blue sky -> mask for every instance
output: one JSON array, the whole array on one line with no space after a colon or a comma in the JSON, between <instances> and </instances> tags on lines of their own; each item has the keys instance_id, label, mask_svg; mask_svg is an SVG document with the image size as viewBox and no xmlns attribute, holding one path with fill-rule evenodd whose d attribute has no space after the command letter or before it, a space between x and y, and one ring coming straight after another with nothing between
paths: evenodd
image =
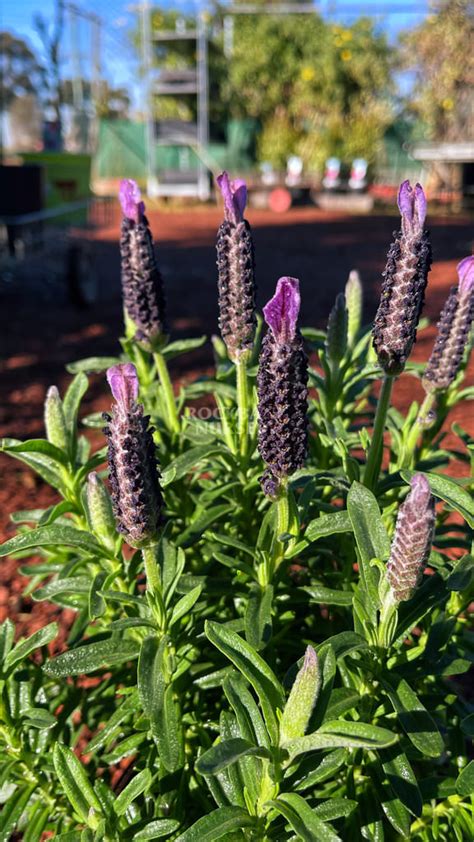
<instances>
[{"instance_id":1,"label":"blue sky","mask_svg":"<svg viewBox=\"0 0 474 842\"><path fill-rule=\"evenodd\" d=\"M133 25L137 13L130 1L114 0L75 0L75 5L86 11L93 11L101 17L104 23L102 30L102 62L106 77L114 84L131 86L135 104L140 102L140 87L133 50L128 41L127 32ZM350 23L361 14L371 14L378 17L381 25L387 32L390 39L394 39L399 31L415 25L426 13L429 0L333 0L321 0L319 7L324 16L334 17L343 22ZM33 22L34 15L39 12L47 19L53 20L55 0L0 0L0 27L12 32L30 42L37 52L41 55L41 43L34 29ZM79 32L84 76L88 77L89 58L88 25L80 22ZM197 6L194 0L164 0L160 5L189 11ZM69 51L70 35L67 26L64 37L63 52L64 61L63 74L68 75L67 55Z\"/></svg>"}]
</instances>

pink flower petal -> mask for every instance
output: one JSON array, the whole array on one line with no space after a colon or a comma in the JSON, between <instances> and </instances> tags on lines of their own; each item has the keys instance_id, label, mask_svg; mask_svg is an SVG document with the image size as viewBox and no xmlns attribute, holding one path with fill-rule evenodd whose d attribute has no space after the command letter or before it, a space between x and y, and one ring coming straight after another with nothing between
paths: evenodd
<instances>
[{"instance_id":1,"label":"pink flower petal","mask_svg":"<svg viewBox=\"0 0 474 842\"><path fill-rule=\"evenodd\" d=\"M282 343L290 341L294 338L300 306L299 280L291 277L283 277L278 280L275 294L266 305L263 309L265 319L272 331L276 340Z\"/></svg>"},{"instance_id":2,"label":"pink flower petal","mask_svg":"<svg viewBox=\"0 0 474 842\"><path fill-rule=\"evenodd\" d=\"M137 223L138 223L145 210L144 202L141 199L141 192L136 182L131 179L123 179L120 184L119 193L119 198L124 216Z\"/></svg>"},{"instance_id":3,"label":"pink flower petal","mask_svg":"<svg viewBox=\"0 0 474 842\"><path fill-rule=\"evenodd\" d=\"M135 401L138 395L139 385L136 369L132 363L126 363L113 366L107 370L107 379L113 395L119 406L125 410L129 409L133 401Z\"/></svg>"}]
</instances>

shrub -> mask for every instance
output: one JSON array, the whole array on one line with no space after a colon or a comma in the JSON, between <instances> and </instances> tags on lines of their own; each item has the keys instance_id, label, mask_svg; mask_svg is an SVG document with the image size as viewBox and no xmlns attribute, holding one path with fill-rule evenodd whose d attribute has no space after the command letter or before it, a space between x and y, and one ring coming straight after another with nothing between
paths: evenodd
<instances>
[{"instance_id":1,"label":"shrub","mask_svg":"<svg viewBox=\"0 0 474 842\"><path fill-rule=\"evenodd\" d=\"M441 472L454 459L469 463L466 431L453 424L459 444L451 452L445 445L446 421L452 407L474 394L463 386L467 339L473 312L474 258L459 263L459 285L447 299L429 366L409 362L430 265L429 237L424 226L426 204L422 188L402 185L399 198L402 221L389 252L371 349L369 331L361 325L362 287L355 272L333 307L326 332L298 327L299 283L283 277L263 313L268 327L262 343L262 319L256 320L252 232L244 217L246 185L221 176L226 217L218 233L220 326L223 339L214 339L216 372L173 393L166 362L202 344L206 338L172 342L165 332L164 293L143 203L133 182L123 182L121 247L126 329L119 358L81 360L68 366L75 375L63 399L52 386L45 403L46 438L31 441L3 440L3 449L33 468L61 497L56 506L13 514L19 532L0 551L26 560L19 570L30 579L27 594L77 612L63 652L51 656L47 648L59 634L56 622L15 643L15 628L8 619L0 628L2 840L19 833L26 842L53 837L65 841L174 839L186 842L209 840L472 840L473 761L468 762L467 739L473 732L473 714L459 677L468 671L474 652L469 622L473 572L469 533L474 517L468 483ZM88 372L106 370L113 397L111 414L83 419L88 426L104 426L108 446L93 453L77 423ZM422 379L427 397L403 416L390 405L391 384L402 372ZM189 404L212 395L217 410L203 420ZM319 365L309 367L302 339Z\"/></svg>"}]
</instances>

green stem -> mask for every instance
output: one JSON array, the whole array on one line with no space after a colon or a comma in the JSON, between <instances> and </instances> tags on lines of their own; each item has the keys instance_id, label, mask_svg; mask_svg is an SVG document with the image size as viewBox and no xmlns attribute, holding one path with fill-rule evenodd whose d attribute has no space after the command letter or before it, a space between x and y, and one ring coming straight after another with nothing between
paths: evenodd
<instances>
[{"instance_id":1,"label":"green stem","mask_svg":"<svg viewBox=\"0 0 474 842\"><path fill-rule=\"evenodd\" d=\"M428 416L436 400L436 396L433 392L427 394L421 406L417 417L407 437L405 444L400 468L409 468L412 464L414 452L419 438L422 434L424 429L426 429L428 421Z\"/></svg>"},{"instance_id":2,"label":"green stem","mask_svg":"<svg viewBox=\"0 0 474 842\"><path fill-rule=\"evenodd\" d=\"M150 545L142 548L142 554L144 562L147 584L147 589L154 594L161 594L161 579L159 566L157 556L157 545Z\"/></svg>"},{"instance_id":3,"label":"green stem","mask_svg":"<svg viewBox=\"0 0 474 842\"><path fill-rule=\"evenodd\" d=\"M180 425L173 388L170 378L166 361L161 352L158 351L153 354L156 367L161 384L166 412L166 419L167 425L172 433L179 433L180 429Z\"/></svg>"},{"instance_id":4,"label":"green stem","mask_svg":"<svg viewBox=\"0 0 474 842\"><path fill-rule=\"evenodd\" d=\"M249 404L249 396L247 366L247 361L241 357L236 362L237 394L238 423L239 448L241 457L244 459L248 456L248 442L249 426L248 422Z\"/></svg>"},{"instance_id":5,"label":"green stem","mask_svg":"<svg viewBox=\"0 0 474 842\"><path fill-rule=\"evenodd\" d=\"M383 437L386 419L390 403L391 395L394 379L393 377L385 376L382 385L377 407L371 444L369 449L364 476L364 485L369 489L373 490L377 483L382 462L383 452Z\"/></svg>"},{"instance_id":6,"label":"green stem","mask_svg":"<svg viewBox=\"0 0 474 842\"><path fill-rule=\"evenodd\" d=\"M278 536L289 532L290 526L290 510L287 484L282 480L278 498L276 501L276 526L275 535L272 548L268 555L265 567L264 580L262 584L266 586L271 583L275 572L284 558L286 545L278 539Z\"/></svg>"}]
</instances>

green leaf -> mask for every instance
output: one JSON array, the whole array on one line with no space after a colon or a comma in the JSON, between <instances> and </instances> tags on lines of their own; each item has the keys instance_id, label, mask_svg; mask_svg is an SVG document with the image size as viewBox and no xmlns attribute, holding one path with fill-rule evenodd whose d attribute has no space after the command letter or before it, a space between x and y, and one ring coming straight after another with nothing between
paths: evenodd
<instances>
[{"instance_id":1,"label":"green leaf","mask_svg":"<svg viewBox=\"0 0 474 842\"><path fill-rule=\"evenodd\" d=\"M26 549L44 546L65 546L74 547L93 554L103 556L105 552L90 533L68 526L55 525L51 526L40 527L18 535L4 543L0 547L0 557L5 556Z\"/></svg>"},{"instance_id":2,"label":"green leaf","mask_svg":"<svg viewBox=\"0 0 474 842\"><path fill-rule=\"evenodd\" d=\"M3 443L8 441L8 439L2 439L0 442L0 450L11 453L37 453L42 454L48 457L53 461L65 466L68 464L68 457L62 450L49 442L45 439L34 439L12 445L4 445Z\"/></svg>"},{"instance_id":3,"label":"green leaf","mask_svg":"<svg viewBox=\"0 0 474 842\"><path fill-rule=\"evenodd\" d=\"M222 807L201 818L176 838L175 842L213 842L234 831L238 831L246 827L250 827L255 823L255 819L248 814L248 812L238 807L230 806L228 807Z\"/></svg>"},{"instance_id":4,"label":"green leaf","mask_svg":"<svg viewBox=\"0 0 474 842\"><path fill-rule=\"evenodd\" d=\"M27 721L26 725L42 730L48 730L54 727L57 723L57 718L47 710L43 708L38 708L29 708L25 714L25 718Z\"/></svg>"},{"instance_id":5,"label":"green leaf","mask_svg":"<svg viewBox=\"0 0 474 842\"><path fill-rule=\"evenodd\" d=\"M332 821L342 817L347 817L357 808L357 801L346 798L330 798L332 799L317 805L313 810L314 814L323 821Z\"/></svg>"},{"instance_id":6,"label":"green leaf","mask_svg":"<svg viewBox=\"0 0 474 842\"><path fill-rule=\"evenodd\" d=\"M83 595L88 594L91 586L91 582L89 578L84 576L76 576L78 577L57 578L49 582L45 585L38 589L32 594L32 598L36 601L40 601L49 600L54 601L54 597L60 594Z\"/></svg>"},{"instance_id":7,"label":"green leaf","mask_svg":"<svg viewBox=\"0 0 474 842\"><path fill-rule=\"evenodd\" d=\"M437 497L443 500L460 514L464 518L471 528L474 528L474 503L470 494L460 485L453 479L444 475L427 472L418 472L423 474L429 482L432 493ZM406 470L400 472L403 479L409 484L415 472Z\"/></svg>"},{"instance_id":8,"label":"green leaf","mask_svg":"<svg viewBox=\"0 0 474 842\"><path fill-rule=\"evenodd\" d=\"M183 752L183 739L181 717L178 703L174 698L173 687L167 683L166 676L169 671L167 663L169 640L165 635L159 642L156 636L150 636L144 640L141 649L138 670L138 683L140 698L145 714L150 718L151 731L156 739L161 760L166 769L171 772L181 768L184 759Z\"/></svg>"},{"instance_id":9,"label":"green leaf","mask_svg":"<svg viewBox=\"0 0 474 842\"><path fill-rule=\"evenodd\" d=\"M251 587L248 597L245 615L245 636L248 643L258 651L265 648L271 638L272 632L272 606L274 590L272 585L261 587L255 582Z\"/></svg>"},{"instance_id":10,"label":"green leaf","mask_svg":"<svg viewBox=\"0 0 474 842\"><path fill-rule=\"evenodd\" d=\"M234 664L253 686L259 698L268 730L272 740L275 744L278 739L278 725L276 715L277 707L282 711L284 704L284 696L283 689L271 669L252 647L237 634L226 627L210 621L206 621L205 630L208 639Z\"/></svg>"},{"instance_id":11,"label":"green leaf","mask_svg":"<svg viewBox=\"0 0 474 842\"><path fill-rule=\"evenodd\" d=\"M148 739L146 732L133 733L133 734L117 744L113 749L113 750L103 755L101 759L111 766L119 763L124 759L137 754L138 749L141 744Z\"/></svg>"},{"instance_id":12,"label":"green leaf","mask_svg":"<svg viewBox=\"0 0 474 842\"><path fill-rule=\"evenodd\" d=\"M305 735L322 683L322 668L313 646L307 646L303 662L297 674L280 719L280 745ZM333 661L335 670L335 660L332 654ZM329 653L333 654L329 647Z\"/></svg>"},{"instance_id":13,"label":"green leaf","mask_svg":"<svg viewBox=\"0 0 474 842\"><path fill-rule=\"evenodd\" d=\"M138 693L135 688L132 693L128 696L124 700L111 716L104 726L87 745L86 752L90 753L100 748L110 741L120 733L122 727L122 723L131 715L135 712L138 702Z\"/></svg>"},{"instance_id":14,"label":"green leaf","mask_svg":"<svg viewBox=\"0 0 474 842\"><path fill-rule=\"evenodd\" d=\"M187 547L191 546L198 541L206 530L210 526L218 520L224 515L234 511L234 504L220 504L215 506L209 507L202 511L180 535L176 542L177 547Z\"/></svg>"},{"instance_id":15,"label":"green leaf","mask_svg":"<svg viewBox=\"0 0 474 842\"><path fill-rule=\"evenodd\" d=\"M162 350L162 354L165 359L168 360L172 359L182 354L190 352L203 346L207 340L206 334L199 337L174 341L165 346Z\"/></svg>"},{"instance_id":16,"label":"green leaf","mask_svg":"<svg viewBox=\"0 0 474 842\"><path fill-rule=\"evenodd\" d=\"M304 534L304 538L311 543L323 537L339 533L349 532L353 529L351 520L348 511L339 511L333 513L322 515L309 523Z\"/></svg>"},{"instance_id":17,"label":"green leaf","mask_svg":"<svg viewBox=\"0 0 474 842\"><path fill-rule=\"evenodd\" d=\"M474 761L471 761L460 773L456 781L456 790L459 795L463 797L468 797L474 793Z\"/></svg>"},{"instance_id":18,"label":"green leaf","mask_svg":"<svg viewBox=\"0 0 474 842\"><path fill-rule=\"evenodd\" d=\"M305 761L301 764L298 770L298 778L294 788L303 791L327 780L333 777L338 770L348 762L348 753L346 749L339 748L328 753L315 768L311 768L308 772L305 767ZM313 763L313 757L310 762Z\"/></svg>"},{"instance_id":19,"label":"green leaf","mask_svg":"<svg viewBox=\"0 0 474 842\"><path fill-rule=\"evenodd\" d=\"M5 660L5 669L7 670L26 657L35 650L51 642L57 635L59 630L56 622L53 622L40 629L24 640L20 640L7 656Z\"/></svg>"},{"instance_id":20,"label":"green leaf","mask_svg":"<svg viewBox=\"0 0 474 842\"><path fill-rule=\"evenodd\" d=\"M352 605L354 595L354 591L346 591L327 588L321 585L302 586L300 589L309 595L313 601L318 604L347 606Z\"/></svg>"},{"instance_id":21,"label":"green leaf","mask_svg":"<svg viewBox=\"0 0 474 842\"><path fill-rule=\"evenodd\" d=\"M11 453L15 458L31 467L47 483L62 493L66 492L64 480L56 464L47 456L41 453L33 452L23 452L11 451L11 446L24 444L21 441L5 437L2 441L2 449Z\"/></svg>"},{"instance_id":22,"label":"green leaf","mask_svg":"<svg viewBox=\"0 0 474 842\"><path fill-rule=\"evenodd\" d=\"M333 831L331 827L323 822L316 814L303 797L295 793L280 793L278 799L269 801L268 805L272 807L283 816L289 823L300 839L304 842L342 842L339 836Z\"/></svg>"},{"instance_id":23,"label":"green leaf","mask_svg":"<svg viewBox=\"0 0 474 842\"><path fill-rule=\"evenodd\" d=\"M418 785L417 779L409 761L398 745L397 745L381 751L380 755L382 766L392 790L403 805L415 816L420 816L423 808L423 800Z\"/></svg>"},{"instance_id":24,"label":"green leaf","mask_svg":"<svg viewBox=\"0 0 474 842\"><path fill-rule=\"evenodd\" d=\"M174 607L172 613L169 623L170 628L174 626L179 620L188 615L200 596L202 591L202 586L198 585L188 593L181 597Z\"/></svg>"},{"instance_id":25,"label":"green leaf","mask_svg":"<svg viewBox=\"0 0 474 842\"><path fill-rule=\"evenodd\" d=\"M31 795L35 789L37 785L31 785L25 788L20 786L10 795L7 802L2 806L0 832L0 842L10 842L13 833L27 805Z\"/></svg>"},{"instance_id":26,"label":"green leaf","mask_svg":"<svg viewBox=\"0 0 474 842\"><path fill-rule=\"evenodd\" d=\"M391 745L397 741L398 736L383 728L366 723L338 720L324 723L318 731L287 743L284 747L288 752L291 760L295 757L308 751L339 747L375 749L384 748Z\"/></svg>"},{"instance_id":27,"label":"green leaf","mask_svg":"<svg viewBox=\"0 0 474 842\"><path fill-rule=\"evenodd\" d=\"M63 399L63 407L69 434L71 441L75 441L78 411L82 399L88 388L88 379L84 372L80 371L76 375L70 384Z\"/></svg>"},{"instance_id":28,"label":"green leaf","mask_svg":"<svg viewBox=\"0 0 474 842\"><path fill-rule=\"evenodd\" d=\"M461 724L461 728L464 734L465 734L469 737L474 737L474 713L472 713L462 719Z\"/></svg>"},{"instance_id":29,"label":"green leaf","mask_svg":"<svg viewBox=\"0 0 474 842\"><path fill-rule=\"evenodd\" d=\"M69 373L76 374L80 372L89 373L99 373L107 369L120 363L121 359L118 357L103 357L97 356L95 357L90 357L80 360L68 363L65 368Z\"/></svg>"},{"instance_id":30,"label":"green leaf","mask_svg":"<svg viewBox=\"0 0 474 842\"><path fill-rule=\"evenodd\" d=\"M45 829L50 816L50 805L44 806L43 801L38 801L32 811L29 812L28 819L28 824L24 831L22 842L39 842L43 837L43 832Z\"/></svg>"},{"instance_id":31,"label":"green leaf","mask_svg":"<svg viewBox=\"0 0 474 842\"><path fill-rule=\"evenodd\" d=\"M221 449L215 445L203 445L194 447L170 462L162 473L161 484L164 487L170 483L180 479L195 469L197 465L210 457L221 453Z\"/></svg>"},{"instance_id":32,"label":"green leaf","mask_svg":"<svg viewBox=\"0 0 474 842\"><path fill-rule=\"evenodd\" d=\"M382 520L376 498L369 489L357 482L353 482L347 498L347 507L354 532L359 553L361 581L365 591L369 596L373 613L379 606L378 579L377 571L370 565L370 561L375 558L386 560L390 554L390 540Z\"/></svg>"},{"instance_id":33,"label":"green leaf","mask_svg":"<svg viewBox=\"0 0 474 842\"><path fill-rule=\"evenodd\" d=\"M124 815L129 807L137 797L143 793L150 785L152 780L152 775L149 769L145 768L135 776L125 788L120 792L115 801L114 807L115 813L119 816Z\"/></svg>"},{"instance_id":34,"label":"green leaf","mask_svg":"<svg viewBox=\"0 0 474 842\"><path fill-rule=\"evenodd\" d=\"M180 822L173 819L160 819L152 821L141 830L136 833L132 838L134 842L147 842L147 840L152 840L162 838L169 835L178 829Z\"/></svg>"},{"instance_id":35,"label":"green leaf","mask_svg":"<svg viewBox=\"0 0 474 842\"><path fill-rule=\"evenodd\" d=\"M228 700L234 711L239 725L240 730L244 738L270 749L270 740L261 714L254 697L250 692L246 682L241 674L232 669L230 673L226 675L222 684L223 688Z\"/></svg>"},{"instance_id":36,"label":"green leaf","mask_svg":"<svg viewBox=\"0 0 474 842\"><path fill-rule=\"evenodd\" d=\"M56 678L90 673L96 670L105 668L131 660L139 656L140 645L138 641L116 637L112 637L106 640L81 646L63 653L47 662L43 668L47 674Z\"/></svg>"},{"instance_id":37,"label":"green leaf","mask_svg":"<svg viewBox=\"0 0 474 842\"><path fill-rule=\"evenodd\" d=\"M71 749L64 745L56 742L53 752L53 762L57 776L66 795L72 806L81 820L88 824L89 812L90 808L100 814L102 813L101 805L89 781L84 767Z\"/></svg>"},{"instance_id":38,"label":"green leaf","mask_svg":"<svg viewBox=\"0 0 474 842\"><path fill-rule=\"evenodd\" d=\"M7 619L2 623L0 625L0 664L4 661L10 652L13 645L15 632L15 627L12 621Z\"/></svg>"},{"instance_id":39,"label":"green leaf","mask_svg":"<svg viewBox=\"0 0 474 842\"><path fill-rule=\"evenodd\" d=\"M253 745L245 739L239 738L232 738L223 741L216 744L200 756L196 764L197 771L204 776L214 775L229 766L235 763L243 757L252 756L271 758L270 752L266 749L260 746Z\"/></svg>"},{"instance_id":40,"label":"green leaf","mask_svg":"<svg viewBox=\"0 0 474 842\"><path fill-rule=\"evenodd\" d=\"M444 742L433 719L410 686L402 678L395 689L391 687L387 687L388 694L401 725L410 740L416 748L428 757L438 757L444 752Z\"/></svg>"}]
</instances>

